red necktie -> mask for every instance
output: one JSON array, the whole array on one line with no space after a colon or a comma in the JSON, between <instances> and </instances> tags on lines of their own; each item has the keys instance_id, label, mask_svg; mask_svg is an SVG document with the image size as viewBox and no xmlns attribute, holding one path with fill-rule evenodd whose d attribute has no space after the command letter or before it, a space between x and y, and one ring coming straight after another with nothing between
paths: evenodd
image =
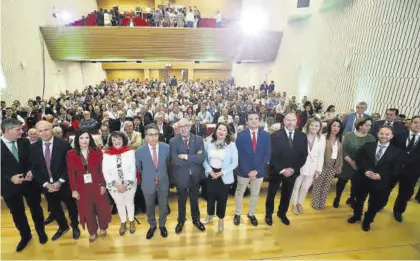
<instances>
[{"instance_id":1,"label":"red necktie","mask_svg":"<svg viewBox=\"0 0 420 261\"><path fill-rule=\"evenodd\" d=\"M158 168L158 161L156 149L156 146L152 146L153 152L153 162L156 169Z\"/></svg>"},{"instance_id":2,"label":"red necktie","mask_svg":"<svg viewBox=\"0 0 420 261\"><path fill-rule=\"evenodd\" d=\"M50 179L52 179L52 175L50 167L51 165L51 154L50 147L51 143L45 143L45 154L44 156L47 169Z\"/></svg>"},{"instance_id":3,"label":"red necktie","mask_svg":"<svg viewBox=\"0 0 420 261\"><path fill-rule=\"evenodd\" d=\"M184 139L184 146L187 151L189 147L188 146L188 139Z\"/></svg>"},{"instance_id":4,"label":"red necktie","mask_svg":"<svg viewBox=\"0 0 420 261\"><path fill-rule=\"evenodd\" d=\"M256 134L257 133L253 132L252 145L254 154L256 152L257 144L256 138Z\"/></svg>"}]
</instances>

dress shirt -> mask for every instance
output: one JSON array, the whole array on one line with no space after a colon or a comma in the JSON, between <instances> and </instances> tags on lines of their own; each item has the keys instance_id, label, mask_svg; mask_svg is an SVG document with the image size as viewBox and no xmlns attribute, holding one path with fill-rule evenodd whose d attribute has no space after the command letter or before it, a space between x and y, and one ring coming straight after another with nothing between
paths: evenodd
<instances>
[{"instance_id":1,"label":"dress shirt","mask_svg":"<svg viewBox=\"0 0 420 261\"><path fill-rule=\"evenodd\" d=\"M251 142L253 138L253 132L255 132L256 141L258 141L258 129L254 131L251 129L249 129L251 137Z\"/></svg>"},{"instance_id":2,"label":"dress shirt","mask_svg":"<svg viewBox=\"0 0 420 261\"><path fill-rule=\"evenodd\" d=\"M288 138L289 138L289 133L292 132L291 137L291 138L293 142L294 138L295 129L294 129L291 131L286 128L283 130L285 130Z\"/></svg>"},{"instance_id":3,"label":"dress shirt","mask_svg":"<svg viewBox=\"0 0 420 261\"><path fill-rule=\"evenodd\" d=\"M415 146L418 144L420 136L420 133L414 134L410 129L409 133L409 137L408 137L406 142L406 146L407 148L409 144L413 134L415 135L414 147Z\"/></svg>"},{"instance_id":4,"label":"dress shirt","mask_svg":"<svg viewBox=\"0 0 420 261\"><path fill-rule=\"evenodd\" d=\"M380 146L384 147L383 148L382 153L380 157L381 158L382 158L386 151L389 146L390 142L389 142L385 144L380 144L378 141L375 154L376 157L376 155L379 151L380 150Z\"/></svg>"},{"instance_id":5,"label":"dress shirt","mask_svg":"<svg viewBox=\"0 0 420 261\"><path fill-rule=\"evenodd\" d=\"M52 139L49 141L44 141L44 140L42 141L43 151L44 159L45 157L45 153L46 147L45 143L50 143L49 150L50 148L50 152L51 162L53 157L52 151L53 153L53 144L54 138L50 138ZM59 182L63 184L64 182L65 184L65 180L64 180L60 178L59 181ZM50 178L50 183L53 183L54 182L52 178ZM43 184L43 188L44 187L48 184L47 182Z\"/></svg>"},{"instance_id":6,"label":"dress shirt","mask_svg":"<svg viewBox=\"0 0 420 261\"><path fill-rule=\"evenodd\" d=\"M159 143L157 143L155 147L156 147L156 154L157 160L159 163ZM152 159L153 161L153 146L149 144L148 147L149 145L149 150L151 154Z\"/></svg>"},{"instance_id":7,"label":"dress shirt","mask_svg":"<svg viewBox=\"0 0 420 261\"><path fill-rule=\"evenodd\" d=\"M338 141L336 140L332 147L332 151L331 158L332 159L336 160L338 157Z\"/></svg>"},{"instance_id":8,"label":"dress shirt","mask_svg":"<svg viewBox=\"0 0 420 261\"><path fill-rule=\"evenodd\" d=\"M4 137L1 137L1 138L6 145L10 152L12 152L12 147L11 143L12 141L10 141ZM17 141L13 141L13 144L14 143L17 150L18 151Z\"/></svg>"}]
</instances>

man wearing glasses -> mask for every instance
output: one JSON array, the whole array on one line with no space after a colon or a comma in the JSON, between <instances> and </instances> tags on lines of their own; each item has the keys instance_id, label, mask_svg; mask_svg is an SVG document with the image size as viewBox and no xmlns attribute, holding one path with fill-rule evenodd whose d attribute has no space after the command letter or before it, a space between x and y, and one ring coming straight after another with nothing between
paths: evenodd
<instances>
[{"instance_id":1,"label":"man wearing glasses","mask_svg":"<svg viewBox=\"0 0 420 261\"><path fill-rule=\"evenodd\" d=\"M343 122L344 128L343 135L347 134L346 133L354 131L354 124L357 119L362 118L367 118L371 116L365 113L367 109L367 103L362 101L363 102L359 102L356 107L356 111L357 112L346 115Z\"/></svg>"}]
</instances>

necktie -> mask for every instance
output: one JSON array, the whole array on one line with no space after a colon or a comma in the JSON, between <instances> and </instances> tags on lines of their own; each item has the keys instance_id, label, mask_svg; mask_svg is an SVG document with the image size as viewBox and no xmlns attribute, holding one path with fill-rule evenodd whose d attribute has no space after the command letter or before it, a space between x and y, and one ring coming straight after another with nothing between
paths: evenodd
<instances>
[{"instance_id":1,"label":"necktie","mask_svg":"<svg viewBox=\"0 0 420 261\"><path fill-rule=\"evenodd\" d=\"M153 162L156 169L158 168L158 161L156 149L156 146L152 146L153 152Z\"/></svg>"},{"instance_id":2,"label":"necktie","mask_svg":"<svg viewBox=\"0 0 420 261\"><path fill-rule=\"evenodd\" d=\"M288 135L289 143L290 147L292 147L293 143L292 134L294 133L290 132L289 133L289 137Z\"/></svg>"},{"instance_id":3,"label":"necktie","mask_svg":"<svg viewBox=\"0 0 420 261\"><path fill-rule=\"evenodd\" d=\"M50 147L51 143L45 143L45 154L44 156L46 165L48 172L50 178L52 178L51 169L50 170L51 160L51 154Z\"/></svg>"},{"instance_id":4,"label":"necktie","mask_svg":"<svg viewBox=\"0 0 420 261\"><path fill-rule=\"evenodd\" d=\"M16 145L15 146L15 142L10 142L12 150L13 151L11 151L16 160L19 162L19 157Z\"/></svg>"},{"instance_id":5,"label":"necktie","mask_svg":"<svg viewBox=\"0 0 420 261\"><path fill-rule=\"evenodd\" d=\"M189 148L188 143L188 139L184 139L184 146L187 151Z\"/></svg>"},{"instance_id":6,"label":"necktie","mask_svg":"<svg viewBox=\"0 0 420 261\"><path fill-rule=\"evenodd\" d=\"M413 133L412 136L407 147L407 150L410 151L413 149L415 141L415 137L416 137Z\"/></svg>"},{"instance_id":7,"label":"necktie","mask_svg":"<svg viewBox=\"0 0 420 261\"><path fill-rule=\"evenodd\" d=\"M388 126L391 127L392 126L391 122L387 121L386 120L386 125L384 126Z\"/></svg>"},{"instance_id":8,"label":"necktie","mask_svg":"<svg viewBox=\"0 0 420 261\"><path fill-rule=\"evenodd\" d=\"M379 148L378 153L377 151L375 158L377 164L378 162L381 158L383 150L384 150L385 146L381 145L379 145Z\"/></svg>"},{"instance_id":9,"label":"necktie","mask_svg":"<svg viewBox=\"0 0 420 261\"><path fill-rule=\"evenodd\" d=\"M251 133L253 134L252 142L253 151L255 154L257 146L256 135L255 131Z\"/></svg>"}]
</instances>

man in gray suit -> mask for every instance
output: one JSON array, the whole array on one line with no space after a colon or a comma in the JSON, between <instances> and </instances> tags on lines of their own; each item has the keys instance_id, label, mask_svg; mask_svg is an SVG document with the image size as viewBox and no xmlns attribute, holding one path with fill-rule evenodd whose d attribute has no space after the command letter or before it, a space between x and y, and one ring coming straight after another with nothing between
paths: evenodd
<instances>
[{"instance_id":1,"label":"man in gray suit","mask_svg":"<svg viewBox=\"0 0 420 261\"><path fill-rule=\"evenodd\" d=\"M174 137L170 141L170 149L171 155L173 180L177 188L178 196L178 222L175 231L178 235L182 231L186 218L186 204L187 196L189 196L191 208L191 212L193 224L201 231L205 230L204 226L200 221L200 214L198 202L198 197L200 181L205 178L203 163L205 158L204 153L204 146L202 137L190 134L191 124L188 120L182 119L178 122L177 122L180 134Z\"/></svg>"},{"instance_id":2,"label":"man in gray suit","mask_svg":"<svg viewBox=\"0 0 420 261\"><path fill-rule=\"evenodd\" d=\"M138 149L135 154L136 160L136 166L141 175L141 186L145 199L147 216L150 227L146 235L146 239L151 239L156 231L155 204L156 195L157 195L159 207L159 227L162 237L167 237L168 233L165 226L168 213L168 207L169 181L168 172L170 161L170 152L168 144L158 142L159 136L159 129L156 124L148 124L145 129L145 135L147 143Z\"/></svg>"}]
</instances>

